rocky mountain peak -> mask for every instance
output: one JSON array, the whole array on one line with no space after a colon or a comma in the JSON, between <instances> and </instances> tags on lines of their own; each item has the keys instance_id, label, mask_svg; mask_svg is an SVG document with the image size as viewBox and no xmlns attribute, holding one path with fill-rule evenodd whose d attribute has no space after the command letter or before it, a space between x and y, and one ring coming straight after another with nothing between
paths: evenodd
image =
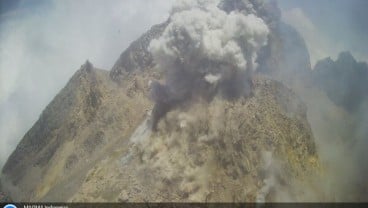
<instances>
[{"instance_id":1,"label":"rocky mountain peak","mask_svg":"<svg viewBox=\"0 0 368 208\"><path fill-rule=\"evenodd\" d=\"M366 63L356 61L350 52L341 52L338 57L336 61L334 61L330 58L328 58L318 61L312 73L313 81L319 88L326 92L330 99L338 105L343 107L349 111L354 111L360 109L360 105L364 103L368 95L367 91L368 87L368 68Z\"/></svg>"},{"instance_id":2,"label":"rocky mountain peak","mask_svg":"<svg viewBox=\"0 0 368 208\"><path fill-rule=\"evenodd\" d=\"M148 50L148 47L151 41L152 40L158 38L162 33L166 27L169 22L165 22L160 24L154 25L150 30L145 33L139 38L130 44L130 46L121 54L119 58L115 63L113 67L110 72L110 76L113 80L117 81L122 79L126 74L136 70L144 70L154 65L152 55Z\"/></svg>"},{"instance_id":3,"label":"rocky mountain peak","mask_svg":"<svg viewBox=\"0 0 368 208\"><path fill-rule=\"evenodd\" d=\"M148 68L152 68L155 64L151 53L148 48L152 40L157 39L161 36L164 31L171 20L169 19L163 23L155 25L148 31L135 41L121 54L119 58L116 62L111 70L110 75L111 78L116 81L120 80L122 76L133 71L138 70L144 70ZM242 12L247 15L249 14L253 14L263 19L272 30L279 27L279 25L281 14L280 10L274 0L266 3L262 0L227 0L225 1L221 1L218 7L222 10L229 12L237 10Z\"/></svg>"},{"instance_id":4,"label":"rocky mountain peak","mask_svg":"<svg viewBox=\"0 0 368 208\"><path fill-rule=\"evenodd\" d=\"M110 72L97 69L87 60L61 91L46 108L36 123L27 133L9 159L2 172L1 183L13 199L21 201L99 201L133 201L174 201L183 202L206 201L219 202L270 201L279 199L276 189L281 189L288 193L301 192L294 182L303 183L309 176L320 173L319 161L313 136L306 114L306 106L296 94L280 82L259 74L259 70L267 74L281 71L288 74L296 64L303 70L309 67L304 43L293 30L287 30L291 39L281 37L286 26L279 22L279 11L275 5L256 0L242 1L223 1L218 7L210 7L205 9L181 8L165 22L154 26L129 46L121 55ZM303 56L292 63L288 55L297 51Z\"/></svg>"},{"instance_id":5,"label":"rocky mountain peak","mask_svg":"<svg viewBox=\"0 0 368 208\"><path fill-rule=\"evenodd\" d=\"M142 121L129 136L122 138L123 145L115 145L114 154L105 157L89 171L83 183L76 192L69 200L74 202L83 201L106 201L135 202L139 201L162 202L188 202L205 201L209 202L254 201L277 200L277 192L271 191L282 187L290 191L300 191L292 187L292 181L319 172L319 164L313 137L306 119L306 107L291 91L278 82L269 80L263 77L255 77L254 82L255 92L254 96L231 101L217 97L210 101L200 99L172 109L162 117L157 126L157 131L151 131L149 123L150 116Z\"/></svg>"},{"instance_id":6,"label":"rocky mountain peak","mask_svg":"<svg viewBox=\"0 0 368 208\"><path fill-rule=\"evenodd\" d=\"M350 51L345 51L341 52L338 56L337 62L338 61L342 63L348 63L352 64L357 63L357 62L353 56Z\"/></svg>"}]
</instances>

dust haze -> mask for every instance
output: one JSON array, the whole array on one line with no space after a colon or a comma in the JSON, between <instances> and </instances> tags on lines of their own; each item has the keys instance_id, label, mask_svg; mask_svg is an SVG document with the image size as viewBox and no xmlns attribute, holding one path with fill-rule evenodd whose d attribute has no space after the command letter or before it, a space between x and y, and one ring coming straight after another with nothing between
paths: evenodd
<instances>
[{"instance_id":1,"label":"dust haze","mask_svg":"<svg viewBox=\"0 0 368 208\"><path fill-rule=\"evenodd\" d=\"M257 72L259 51L268 44L270 29L265 21L251 13L226 12L218 8L218 1L195 0L183 0L173 4L162 1L152 2L143 1L109 1L101 7L101 1L55 2L42 6L48 10L45 14L37 14L32 10L21 10L22 16L7 15L0 24L0 84L0 143L2 148L0 158L1 167L24 134L32 125L41 111L77 68L87 59L100 68L109 69L120 53L133 40L155 23L164 22L170 16L170 22L161 36L150 43L149 49L158 68L164 72L166 78L162 81L153 80L150 84L150 96L155 103L153 128L161 117L176 105L197 96L211 99L218 94L228 99L232 99L242 96L250 96L252 87L252 75ZM365 179L368 172L367 153L366 148L368 144L368 95L350 110L334 102L328 94L312 82L310 76L298 76L291 80L288 73L274 78L283 82L300 96L308 107L307 116L312 129L321 165L320 173L305 179L308 183L301 181L292 181L289 190L284 190L277 178L281 171L276 158L269 152L265 152L262 160L267 171L265 185L257 196L257 201L262 202L266 201L268 194L275 190L273 200L281 201L367 201L368 185ZM354 17L353 9L340 1L331 8L337 8L342 10L330 14L340 21L342 26L337 25L324 28L326 22L318 23L309 14L311 5L303 4L298 7L286 0L279 0L282 11L282 19L296 29L304 39L310 56L310 72L317 65L319 60L330 57L336 62L341 51L350 51L362 66L368 59L368 52L362 47L355 47L359 43L366 47L368 28L358 29L352 22L364 27L363 23ZM332 32L344 34L337 44ZM319 6L328 9L330 5L325 2ZM351 5L361 5L359 0L352 1ZM344 83L337 83L336 91L341 88ZM220 117L216 122L222 123ZM353 67L346 70L357 70ZM245 3L245 8L251 9ZM294 66L298 63L288 63ZM299 54L294 54L296 59Z\"/></svg>"},{"instance_id":2,"label":"dust haze","mask_svg":"<svg viewBox=\"0 0 368 208\"><path fill-rule=\"evenodd\" d=\"M267 44L267 38L269 31L268 27L264 21L250 12L248 14L236 11L227 13L218 7L219 1L178 1L172 8L170 16L170 22L160 38L151 41L149 48L159 69L164 71L166 75L166 79L164 85L156 82L152 84L152 96L156 103L154 111L154 125L162 114L175 103L190 99L196 93L202 96L209 97L217 91L221 91L224 97L231 98L242 96L248 96L251 90L250 76L257 68L258 63L256 63L259 49Z\"/></svg>"},{"instance_id":3,"label":"dust haze","mask_svg":"<svg viewBox=\"0 0 368 208\"><path fill-rule=\"evenodd\" d=\"M145 31L158 22L165 21L169 14L170 2L161 0L155 1L140 0L116 1L83 0L79 1L58 1L5 1L0 2L1 11L0 24L0 145L0 167L2 167L10 154L24 135L32 126L46 106L80 66L88 59L98 68L109 70L124 49L134 40ZM8 4L13 6L6 10Z\"/></svg>"}]
</instances>

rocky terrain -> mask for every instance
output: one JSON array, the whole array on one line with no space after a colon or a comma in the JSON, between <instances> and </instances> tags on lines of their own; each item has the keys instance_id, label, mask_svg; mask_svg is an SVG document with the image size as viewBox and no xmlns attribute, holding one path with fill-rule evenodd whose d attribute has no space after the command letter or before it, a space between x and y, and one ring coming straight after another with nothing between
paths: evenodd
<instances>
[{"instance_id":1,"label":"rocky terrain","mask_svg":"<svg viewBox=\"0 0 368 208\"><path fill-rule=\"evenodd\" d=\"M197 100L194 105L179 108L169 113L159 123L157 132L151 132L147 120L154 104L148 98L148 80L160 78L160 74L148 70L127 75L120 84L113 82L106 71L95 69L87 62L75 74L64 89L58 94L42 114L39 120L27 134L9 159L3 172L2 181L15 200L28 201L202 201L255 201L258 195L262 196L262 187L267 186L264 181L269 177L276 177L275 182L287 187L292 179L303 181L308 174L318 172L318 160L311 130L306 119L306 107L295 94L278 82L259 77L255 78L255 94L252 98L227 101L217 97L213 101ZM39 139L32 142L32 138L44 138L44 143ZM47 136L31 137L41 133Z\"/></svg>"},{"instance_id":2,"label":"rocky terrain","mask_svg":"<svg viewBox=\"0 0 368 208\"><path fill-rule=\"evenodd\" d=\"M253 67L250 61L257 62L258 69L244 73L224 60L216 61L236 72L230 75L218 69L220 75L208 73L212 70L182 72L179 77L189 77L190 82L183 84L175 78L176 85L170 85L171 79L179 70L168 73L156 58L163 54L154 54L151 43L169 34L172 19L153 27L134 42L122 53L110 71L97 69L88 61L77 71L66 85L41 114L40 118L26 134L8 160L2 171L1 180L2 190L16 201L127 202L165 201L188 202L307 201L323 201L345 199L356 200L356 187L346 186L353 196L349 196L339 189L332 196L320 187L325 175L338 169L328 169L321 144L334 138L347 136L351 133L343 122L337 122L347 118L349 114L332 103L320 89L325 89L329 98L328 86L322 84L310 90L311 81L323 75L313 75L319 73L326 74L322 66L328 65L327 69L336 67L332 60L321 61L312 73L305 43L298 33L280 20L280 11L274 3L266 4L258 0L241 1L237 0L222 1L218 7L227 14L212 9L226 18L234 11L259 17L267 27L267 44L259 48L251 47L243 50L254 52L252 57L247 59L249 67ZM161 103L153 98L153 86L157 86L158 97L168 99L176 96L174 88L184 86L186 96L163 110L159 118L155 117ZM226 92L237 87L231 85L238 75L245 75L248 93L226 98ZM193 49L197 54L188 65L197 67L196 61L204 65L213 66L210 58ZM184 58L175 61L176 66L185 68L188 63ZM316 107L315 96L319 98L321 104ZM336 122L324 122L321 116ZM367 188L363 184L359 191ZM358 64L353 61L343 63ZM326 133L330 128L332 133Z\"/></svg>"},{"instance_id":3,"label":"rocky terrain","mask_svg":"<svg viewBox=\"0 0 368 208\"><path fill-rule=\"evenodd\" d=\"M311 175L318 173L319 167L313 136L309 125L306 119L306 108L295 95L281 84L259 77L254 80L255 84L255 95L248 99L240 99L236 101L227 101L217 98L210 102L199 100L189 106L183 106L168 113L161 121L156 132L151 132L148 125L144 120L131 137L126 139L120 147L116 147L113 154L106 157L88 173L83 184L71 201L203 201L214 202L251 201L262 200L267 196L267 200L276 200L278 196L275 187L283 188L290 191L293 180L304 181Z\"/></svg>"},{"instance_id":4,"label":"rocky terrain","mask_svg":"<svg viewBox=\"0 0 368 208\"><path fill-rule=\"evenodd\" d=\"M129 136L150 108L150 104L144 92L147 81L145 77L135 77L131 75L131 79L120 86L110 80L107 71L94 69L88 62L79 69L65 87L46 108L36 123L27 133L5 165L3 171L2 182L9 190L15 200L27 201L31 199L35 201L39 200L64 181L70 182L70 185L76 187L81 184L85 174L106 152L110 152L116 141L121 141L124 137ZM66 197L60 194L56 198L60 200ZM67 190L72 188L63 184L63 188ZM64 192L69 195L69 190Z\"/></svg>"}]
</instances>

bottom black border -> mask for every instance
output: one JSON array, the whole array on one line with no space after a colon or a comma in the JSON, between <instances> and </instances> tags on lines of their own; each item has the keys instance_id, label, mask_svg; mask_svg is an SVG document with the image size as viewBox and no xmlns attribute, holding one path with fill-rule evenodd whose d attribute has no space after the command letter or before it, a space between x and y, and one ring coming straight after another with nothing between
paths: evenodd
<instances>
[{"instance_id":1,"label":"bottom black border","mask_svg":"<svg viewBox=\"0 0 368 208\"><path fill-rule=\"evenodd\" d=\"M15 208L100 208L98 207L106 208L145 208L215 208L219 207L224 208L261 208L265 207L270 208L289 208L300 207L305 208L324 207L328 208L353 207L368 207L368 203L0 203L0 208L4 208L8 205L12 204L15 205ZM7 207L12 208L11 205Z\"/></svg>"}]
</instances>

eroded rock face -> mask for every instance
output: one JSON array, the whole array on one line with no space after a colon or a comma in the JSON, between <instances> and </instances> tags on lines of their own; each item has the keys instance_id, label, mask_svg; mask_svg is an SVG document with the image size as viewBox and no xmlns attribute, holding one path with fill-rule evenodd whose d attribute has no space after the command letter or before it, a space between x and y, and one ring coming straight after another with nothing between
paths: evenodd
<instances>
[{"instance_id":1,"label":"eroded rock face","mask_svg":"<svg viewBox=\"0 0 368 208\"><path fill-rule=\"evenodd\" d=\"M153 60L152 54L148 51L148 47L151 41L159 37L163 32L169 22L165 22L154 26L148 31L135 41L121 54L119 58L114 65L110 72L110 76L113 80L117 81L121 81L123 76L128 73L137 70L141 71L153 66L154 65Z\"/></svg>"},{"instance_id":2,"label":"eroded rock face","mask_svg":"<svg viewBox=\"0 0 368 208\"><path fill-rule=\"evenodd\" d=\"M66 86L46 108L36 123L27 133L9 159L2 173L1 182L6 192L17 201L192 201L270 201L279 199L275 189L291 193L295 192L293 185L295 181L302 181L304 177L317 173L319 163L312 134L306 118L306 107L294 93L280 83L260 76L252 77L252 91L249 96L230 99L218 95L205 99L200 96L169 109L158 122L156 131L151 131L151 112L155 103L149 99L150 80L163 81L163 76L157 68L148 49L150 42L161 35L168 22L155 26L136 41L121 55L110 72L96 69L88 62L74 75ZM266 73L284 69L286 54L280 53L278 49L284 45L277 32L273 34L258 67L263 68ZM272 6L268 8L259 1L246 1L254 6L252 10L247 11L261 16L272 30L276 31L278 27L278 13ZM228 10L239 9L235 4L226 6ZM276 69L266 68L273 65Z\"/></svg>"},{"instance_id":3,"label":"eroded rock face","mask_svg":"<svg viewBox=\"0 0 368 208\"><path fill-rule=\"evenodd\" d=\"M90 168L106 154L110 153L111 148L121 142L128 137L145 116L146 111L150 111L152 106L148 97L148 80L153 78L149 74L137 76L133 73L126 77L126 82L120 85L117 84L110 79L108 71L98 70L89 65L84 65L75 74L68 83L46 108L39 119L27 133L9 158L2 172L1 180L4 190L16 201L29 201L50 200L63 201L70 197L83 181L85 175Z\"/></svg>"},{"instance_id":4,"label":"eroded rock face","mask_svg":"<svg viewBox=\"0 0 368 208\"><path fill-rule=\"evenodd\" d=\"M273 200L277 200L277 193L272 191L283 189L292 193L292 183L314 174L318 173L318 161L313 136L306 118L306 109L304 104L300 102L292 92L281 84L261 77L254 78L255 86L255 96L230 101L217 97L210 101L200 99L192 101L190 105L180 106L167 113L158 125L157 132L150 131L148 124L144 122L139 126L129 142L123 147L116 148L114 156L108 156L91 170L77 194L69 200L74 201L201 201L210 201L225 202L240 201ZM285 109L285 105L294 105L297 107ZM284 100L277 99L281 95Z\"/></svg>"},{"instance_id":5,"label":"eroded rock face","mask_svg":"<svg viewBox=\"0 0 368 208\"><path fill-rule=\"evenodd\" d=\"M153 70L128 74L120 85L110 80L107 72L94 69L87 73L82 69L76 73L66 87L59 93L42 114L39 120L23 139L19 146L9 159L8 164L11 169L3 170L1 181L5 190L14 200L33 201L215 201L234 201L277 200L277 196L272 190L277 187L290 191L294 180L298 181L305 176L318 172L318 160L311 131L305 115L306 109L304 105L293 92L278 82L259 77L254 78L254 96L228 101L219 95L210 100L198 98L174 108L163 117L158 124L156 133L151 131L149 123L153 102L149 100L149 80L160 80L163 76ZM44 119L57 119L58 124L52 129L37 127ZM46 144L35 145L40 150L32 151L32 141L39 141L34 137L28 135L39 135L39 129L43 129L44 137L38 138ZM90 97L92 93L97 91L99 95ZM9 165L17 159L14 166Z\"/></svg>"}]
</instances>

